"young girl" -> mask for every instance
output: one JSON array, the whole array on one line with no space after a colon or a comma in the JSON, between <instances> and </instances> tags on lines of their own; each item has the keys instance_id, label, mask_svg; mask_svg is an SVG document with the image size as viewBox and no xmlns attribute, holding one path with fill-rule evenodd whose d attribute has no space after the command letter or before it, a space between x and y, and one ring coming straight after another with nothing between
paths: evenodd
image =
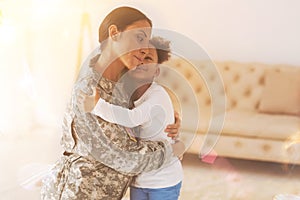
<instances>
[{"instance_id":1,"label":"young girl","mask_svg":"<svg viewBox=\"0 0 300 200\"><path fill-rule=\"evenodd\" d=\"M131 110L123 107L111 104L100 98L92 112L93 114L97 115L107 121L131 128L138 127L137 133L139 138L143 140L149 139L155 141L163 139L167 139L171 143L175 142L172 139L167 137L163 130L166 125L174 122L173 112L174 113L172 103L168 94L163 87L154 82L154 78L159 75L159 64L165 61L169 58L169 42L165 41L161 38L156 37L151 39L149 43L153 45L148 51L143 61L143 64L134 69L127 72L125 81L131 81L126 84L131 86L127 89L134 107ZM173 157L171 162L157 170L143 173L137 176L131 186L130 193L131 200L156 200L160 199L169 200L174 200L178 199L183 175L181 163L177 157Z\"/></svg>"}]
</instances>

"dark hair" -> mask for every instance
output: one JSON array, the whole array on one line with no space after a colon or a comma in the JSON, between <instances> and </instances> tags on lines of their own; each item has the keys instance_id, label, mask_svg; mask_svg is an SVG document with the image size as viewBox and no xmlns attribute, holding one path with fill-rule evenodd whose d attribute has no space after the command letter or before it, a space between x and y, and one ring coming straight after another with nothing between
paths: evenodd
<instances>
[{"instance_id":1,"label":"dark hair","mask_svg":"<svg viewBox=\"0 0 300 200\"><path fill-rule=\"evenodd\" d=\"M119 31L124 31L127 27L135 22L142 20L146 20L150 25L152 28L152 23L150 19L144 14L140 11L134 8L130 7L118 7L110 12L104 19L101 24L99 28L98 33L99 38L98 40L101 44L101 49L103 49L103 43L109 36L108 30L109 26L114 25L116 25Z\"/></svg>"},{"instance_id":2,"label":"dark hair","mask_svg":"<svg viewBox=\"0 0 300 200\"><path fill-rule=\"evenodd\" d=\"M166 61L170 58L170 41L163 39L165 38L159 37L152 37L149 42L151 44L156 48L156 50L158 58L158 64L160 64Z\"/></svg>"}]
</instances>

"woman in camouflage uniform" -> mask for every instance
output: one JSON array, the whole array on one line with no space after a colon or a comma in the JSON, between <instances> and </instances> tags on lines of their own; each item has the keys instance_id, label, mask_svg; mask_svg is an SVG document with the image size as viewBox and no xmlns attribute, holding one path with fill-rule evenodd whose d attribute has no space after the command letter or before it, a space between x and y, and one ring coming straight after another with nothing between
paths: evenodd
<instances>
[{"instance_id":1,"label":"woman in camouflage uniform","mask_svg":"<svg viewBox=\"0 0 300 200\"><path fill-rule=\"evenodd\" d=\"M41 194L42 199L62 200L79 199L101 199L118 200L123 197L134 176L144 171L149 171L157 169L169 161L172 155L172 146L166 141L138 141L131 135L129 130L119 125L110 123L103 120L92 114L83 111L82 106L85 95L92 95L97 91L104 100L119 105L128 106L127 99L122 92L122 84L117 82L123 72L140 64L145 53L150 36L152 23L144 14L134 8L126 7L120 7L109 13L103 21L99 29L99 41L101 44L101 54L94 57L87 66L82 67L87 68L84 73L81 73L73 88L72 97L65 116L63 124L63 134L61 143L65 151L64 154L56 164L49 175L44 179ZM175 125L173 131L178 132L177 125Z\"/></svg>"}]
</instances>

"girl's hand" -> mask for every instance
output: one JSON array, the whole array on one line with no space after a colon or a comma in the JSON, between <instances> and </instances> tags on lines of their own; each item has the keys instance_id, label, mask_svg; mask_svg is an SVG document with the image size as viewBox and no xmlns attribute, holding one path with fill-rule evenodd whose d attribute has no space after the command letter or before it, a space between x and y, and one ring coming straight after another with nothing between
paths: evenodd
<instances>
[{"instance_id":1,"label":"girl's hand","mask_svg":"<svg viewBox=\"0 0 300 200\"><path fill-rule=\"evenodd\" d=\"M174 140L175 140L179 138L179 131L181 123L181 120L179 116L179 115L180 114L175 111L174 115L175 119L175 123L173 124L168 125L165 130L166 133L168 133L168 137L170 137Z\"/></svg>"}]
</instances>

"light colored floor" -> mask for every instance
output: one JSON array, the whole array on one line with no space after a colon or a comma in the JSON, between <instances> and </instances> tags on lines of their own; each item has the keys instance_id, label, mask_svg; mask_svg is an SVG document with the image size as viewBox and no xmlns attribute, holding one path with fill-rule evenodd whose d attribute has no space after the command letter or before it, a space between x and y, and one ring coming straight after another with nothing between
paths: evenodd
<instances>
[{"instance_id":1,"label":"light colored floor","mask_svg":"<svg viewBox=\"0 0 300 200\"><path fill-rule=\"evenodd\" d=\"M183 185L181 196L181 199L188 200L219 200L270 200L276 194L283 193L296 194L300 194L300 166L286 166L279 164L263 162L221 158L217 158L214 164L207 164L199 161L197 155L186 155L183 162L185 179Z\"/></svg>"},{"instance_id":2,"label":"light colored floor","mask_svg":"<svg viewBox=\"0 0 300 200\"><path fill-rule=\"evenodd\" d=\"M300 166L285 166L280 164L242 160L224 158L218 157L214 164L210 164L204 163L199 160L197 155L186 154L183 159L184 179L180 199L183 200L263 200L271 200L275 194L283 193L296 194L300 195ZM12 137L0 136L0 157L1 161L0 170L0 199L3 200L39 200L39 187L35 185L34 177L38 175L37 172L42 171L50 164L54 163L58 155L61 151L59 144L59 131L50 129L37 129L28 134L23 134L22 136Z\"/></svg>"}]
</instances>

